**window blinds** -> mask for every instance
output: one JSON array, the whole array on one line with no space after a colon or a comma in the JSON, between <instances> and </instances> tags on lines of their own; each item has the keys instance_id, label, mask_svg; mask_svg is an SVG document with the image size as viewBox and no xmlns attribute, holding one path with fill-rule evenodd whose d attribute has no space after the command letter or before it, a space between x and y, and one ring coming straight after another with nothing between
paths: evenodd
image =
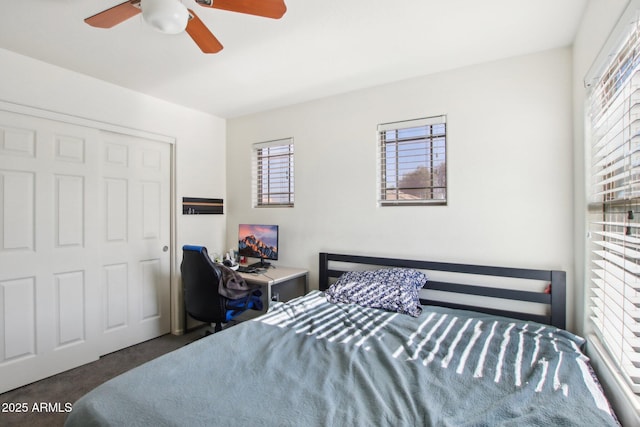
<instances>
[{"instance_id":1,"label":"window blinds","mask_svg":"<svg viewBox=\"0 0 640 427\"><path fill-rule=\"evenodd\" d=\"M591 188L589 206L591 290L589 303L590 317L597 334L615 361L634 392L640 393L640 41L640 31L636 20L625 39L618 46L617 53L611 57L598 80L592 83L588 99L591 128Z\"/></svg>"},{"instance_id":2,"label":"window blinds","mask_svg":"<svg viewBox=\"0 0 640 427\"><path fill-rule=\"evenodd\" d=\"M382 124L378 125L379 157L379 201L382 205L445 204L447 192L446 181L446 116L437 116L427 118Z\"/></svg>"},{"instance_id":3,"label":"window blinds","mask_svg":"<svg viewBox=\"0 0 640 427\"><path fill-rule=\"evenodd\" d=\"M294 205L294 147L292 138L270 141L253 145L253 186L253 195L254 207L285 206L290 207Z\"/></svg>"}]
</instances>

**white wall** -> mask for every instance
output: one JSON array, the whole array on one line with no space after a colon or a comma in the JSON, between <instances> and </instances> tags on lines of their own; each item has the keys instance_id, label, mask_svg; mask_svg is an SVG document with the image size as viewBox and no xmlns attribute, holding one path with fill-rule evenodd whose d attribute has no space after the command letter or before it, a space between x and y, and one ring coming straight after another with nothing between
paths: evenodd
<instances>
[{"instance_id":1,"label":"white wall","mask_svg":"<svg viewBox=\"0 0 640 427\"><path fill-rule=\"evenodd\" d=\"M225 198L226 183L225 154L226 122L222 119L129 90L4 50L0 48L0 100L124 127L151 132L175 138L175 150L176 238L173 246L174 288L172 293L174 301L179 306L177 282L179 263L182 257L181 248L183 244L200 244L210 247L215 247L225 240L226 226L226 215L181 216L181 197L202 197ZM172 310L172 330L177 331L180 318L178 310Z\"/></svg>"},{"instance_id":2,"label":"white wall","mask_svg":"<svg viewBox=\"0 0 640 427\"><path fill-rule=\"evenodd\" d=\"M474 66L341 95L228 121L227 173L228 193L228 245L237 244L237 223L275 223L281 226L280 265L307 267L311 272L311 288L317 288L317 253L329 251L520 267L563 269L569 273L569 301L573 301L572 196L571 49L559 49L551 51ZM447 114L447 138L449 203L442 207L377 207L376 200L376 124L432 115ZM285 137L295 137L295 208L251 208L251 179L250 164L251 144ZM569 328L573 323L573 306L568 307Z\"/></svg>"}]
</instances>

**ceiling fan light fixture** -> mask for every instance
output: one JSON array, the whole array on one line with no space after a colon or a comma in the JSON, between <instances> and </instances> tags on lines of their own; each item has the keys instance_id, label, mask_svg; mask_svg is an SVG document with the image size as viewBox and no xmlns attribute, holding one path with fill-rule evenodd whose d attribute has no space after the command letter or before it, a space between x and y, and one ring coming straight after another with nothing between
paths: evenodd
<instances>
[{"instance_id":1,"label":"ceiling fan light fixture","mask_svg":"<svg viewBox=\"0 0 640 427\"><path fill-rule=\"evenodd\" d=\"M155 29L166 34L177 34L183 32L186 28L189 17L189 13L186 7L178 0L141 0L140 8L142 12L143 19L151 26Z\"/></svg>"}]
</instances>

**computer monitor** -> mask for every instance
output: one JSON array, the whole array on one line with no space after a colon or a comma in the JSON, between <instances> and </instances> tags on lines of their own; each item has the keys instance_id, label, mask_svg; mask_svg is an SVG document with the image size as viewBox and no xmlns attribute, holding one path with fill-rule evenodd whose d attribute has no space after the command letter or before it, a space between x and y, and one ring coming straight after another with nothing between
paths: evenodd
<instances>
[{"instance_id":1,"label":"computer monitor","mask_svg":"<svg viewBox=\"0 0 640 427\"><path fill-rule=\"evenodd\" d=\"M238 252L240 256L255 258L260 258L260 261L249 266L251 267L267 267L271 264L264 260L278 260L278 249L279 229L278 225L240 224L238 238Z\"/></svg>"}]
</instances>

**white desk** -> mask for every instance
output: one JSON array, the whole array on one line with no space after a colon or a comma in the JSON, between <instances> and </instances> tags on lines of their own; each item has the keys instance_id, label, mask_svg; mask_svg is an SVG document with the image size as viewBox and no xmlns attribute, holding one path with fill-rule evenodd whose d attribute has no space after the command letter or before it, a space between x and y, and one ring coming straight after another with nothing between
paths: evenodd
<instances>
[{"instance_id":1,"label":"white desk","mask_svg":"<svg viewBox=\"0 0 640 427\"><path fill-rule=\"evenodd\" d=\"M258 273L239 273L248 283L261 285L263 292L263 301L266 312L270 301L280 301L285 302L296 297L304 295L308 292L308 270L303 269L277 266L265 270Z\"/></svg>"}]
</instances>

